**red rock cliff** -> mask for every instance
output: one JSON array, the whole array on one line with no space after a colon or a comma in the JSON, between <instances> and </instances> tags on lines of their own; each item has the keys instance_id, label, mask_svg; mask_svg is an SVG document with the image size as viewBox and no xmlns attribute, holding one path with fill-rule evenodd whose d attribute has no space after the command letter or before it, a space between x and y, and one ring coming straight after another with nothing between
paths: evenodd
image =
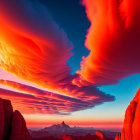
<instances>
[{"instance_id":1,"label":"red rock cliff","mask_svg":"<svg viewBox=\"0 0 140 140\"><path fill-rule=\"evenodd\" d=\"M134 98L130 103L130 104L127 109L125 115L124 123L123 125L123 129L121 133L116 136L115 140L140 140L140 89L139 89L136 94Z\"/></svg>"},{"instance_id":2,"label":"red rock cliff","mask_svg":"<svg viewBox=\"0 0 140 140\"><path fill-rule=\"evenodd\" d=\"M21 112L17 111L13 112L13 109L10 101L8 100L0 99L0 140L31 140L29 133L27 129L26 124L24 119L20 113Z\"/></svg>"}]
</instances>

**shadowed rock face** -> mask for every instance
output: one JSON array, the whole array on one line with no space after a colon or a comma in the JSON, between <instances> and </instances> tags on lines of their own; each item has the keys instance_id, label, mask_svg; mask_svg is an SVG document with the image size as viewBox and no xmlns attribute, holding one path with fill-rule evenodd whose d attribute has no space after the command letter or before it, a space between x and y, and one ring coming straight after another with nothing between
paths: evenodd
<instances>
[{"instance_id":1,"label":"shadowed rock face","mask_svg":"<svg viewBox=\"0 0 140 140\"><path fill-rule=\"evenodd\" d=\"M140 89L139 89L136 94L134 98L130 103L130 104L127 109L125 115L124 123L123 125L123 129L121 133L116 136L115 140L140 140Z\"/></svg>"},{"instance_id":2,"label":"shadowed rock face","mask_svg":"<svg viewBox=\"0 0 140 140\"><path fill-rule=\"evenodd\" d=\"M8 140L10 138L10 134L11 128L10 129L11 125L12 117L13 113L13 109L10 102L11 101L0 99L0 140L5 140L3 139Z\"/></svg>"},{"instance_id":3,"label":"shadowed rock face","mask_svg":"<svg viewBox=\"0 0 140 140\"><path fill-rule=\"evenodd\" d=\"M17 111L13 112L13 109L10 101L8 100L0 99L0 140L31 140L29 133L27 129L26 124L24 119L20 113L21 112Z\"/></svg>"}]
</instances>

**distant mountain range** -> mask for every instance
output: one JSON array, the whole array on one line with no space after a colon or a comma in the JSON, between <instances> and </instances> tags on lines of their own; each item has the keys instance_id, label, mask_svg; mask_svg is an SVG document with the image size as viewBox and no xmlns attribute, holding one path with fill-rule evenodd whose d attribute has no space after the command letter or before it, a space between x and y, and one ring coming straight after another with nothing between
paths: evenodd
<instances>
[{"instance_id":1,"label":"distant mountain range","mask_svg":"<svg viewBox=\"0 0 140 140\"><path fill-rule=\"evenodd\" d=\"M96 130L98 129L91 128L75 127L70 127L69 125L65 124L64 120L61 124L57 124L47 127L44 128L39 130L32 130L30 129L29 131L31 135L32 138L50 137L52 136L59 137L63 135L80 136L85 136L89 134L94 134L99 131ZM118 132L104 131L103 133L108 136L112 138L116 138L115 137L117 133Z\"/></svg>"}]
</instances>

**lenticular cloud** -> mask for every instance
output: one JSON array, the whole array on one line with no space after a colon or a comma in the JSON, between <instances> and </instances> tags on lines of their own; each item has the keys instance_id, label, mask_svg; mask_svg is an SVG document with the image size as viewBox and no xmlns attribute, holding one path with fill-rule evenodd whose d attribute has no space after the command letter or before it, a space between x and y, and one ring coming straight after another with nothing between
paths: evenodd
<instances>
[{"instance_id":1,"label":"lenticular cloud","mask_svg":"<svg viewBox=\"0 0 140 140\"><path fill-rule=\"evenodd\" d=\"M0 77L0 84L13 89L11 90L0 88L0 97L11 99L15 108L18 108L23 113L32 113L67 114L70 112L91 108L104 102L113 101L114 97L97 89L97 86L118 83L119 80L134 73L140 73L140 66L139 62L140 58L140 19L138 18L140 14L140 2L137 0L105 0L83 0L83 5L85 5L87 16L91 24L86 37L85 45L90 52L90 53L87 57L83 57L81 64L81 69L76 72L78 73L74 75L70 75L71 69L67 64L67 61L72 55L71 51L73 47L63 30L57 25L44 6L37 1L33 2L25 0L26 1L13 0L15 1L7 0L0 0L0 68L9 73L14 75L19 78L37 85L39 87L32 87L23 83L19 83L13 79L13 81Z\"/></svg>"},{"instance_id":2,"label":"lenticular cloud","mask_svg":"<svg viewBox=\"0 0 140 140\"><path fill-rule=\"evenodd\" d=\"M115 98L102 92L95 88L84 87L75 89L75 91L72 91L74 95L75 94L77 93L77 96L75 96L71 94L71 96L67 96L52 92L44 90L34 87L19 83L7 80L0 80L0 85L4 85L12 88L16 91L7 90L7 89L0 88L0 97L2 97L11 100L14 107L14 109L18 109L19 110L23 113L30 114L38 113L45 114L61 114L66 115L70 113L71 112L82 110L94 107L96 105L102 104L104 102L115 100L113 99Z\"/></svg>"},{"instance_id":3,"label":"lenticular cloud","mask_svg":"<svg viewBox=\"0 0 140 140\"><path fill-rule=\"evenodd\" d=\"M114 100L113 96L106 94L98 90L96 86L118 83L119 80L134 73L140 73L140 66L139 62L140 58L140 19L138 18L140 14L140 2L137 0L129 1L131 0L93 0L83 0L83 5L85 5L87 16L91 24L86 37L85 46L90 50L90 54L85 58L84 56L81 65L81 69L77 71L77 74L73 75L70 74L71 68L67 65L67 61L72 55L71 50L73 47L65 33L55 22L49 14L45 7L38 2L12 0L0 0L0 7L1 10L0 15L0 68L20 78L35 84L45 89L41 89L13 81L10 81L1 77L0 84L11 88L14 90L0 89L0 97L4 97L12 100L15 108L19 108L23 113L36 112L41 113L58 114L62 114L94 107L95 105ZM24 109L24 105L26 105L27 110ZM34 107L34 111L30 109ZM46 91L46 89L52 91Z\"/></svg>"},{"instance_id":4,"label":"lenticular cloud","mask_svg":"<svg viewBox=\"0 0 140 140\"><path fill-rule=\"evenodd\" d=\"M91 24L91 25L86 36L85 46L90 50L90 54L86 58L84 57L81 63L81 70L78 70L77 73L80 76L73 80L73 83L79 86L88 85L93 85L98 86L117 83L123 78L135 73L140 73L140 62L139 64L140 56L140 19L138 18L140 14L140 1L136 0L97 0L83 0L83 5L85 5L87 16Z\"/></svg>"},{"instance_id":5,"label":"lenticular cloud","mask_svg":"<svg viewBox=\"0 0 140 140\"><path fill-rule=\"evenodd\" d=\"M38 2L37 1L33 2L25 0L26 1L13 0L15 1L7 0L0 0L0 55L0 68L7 72L6 77L1 78L0 84L7 88L6 89L2 88L0 90L0 97L10 99L14 106L14 108L19 110L23 113L38 113L61 114L67 114L71 112L85 109L93 107L104 102L113 101L114 97L110 95L104 93L100 91L95 87L89 86L80 87L72 84L72 80L78 76L76 75L70 75L70 67L66 64L68 59L72 56L71 50L73 46L72 46L63 30L57 25L49 14L45 7ZM8 74L11 78L10 73L17 77L35 84L40 87L44 88L44 90L26 85L19 80L22 83L18 83L13 80L8 82ZM45 90L52 90L50 92Z\"/></svg>"},{"instance_id":6,"label":"lenticular cloud","mask_svg":"<svg viewBox=\"0 0 140 140\"><path fill-rule=\"evenodd\" d=\"M32 82L49 85L56 83L69 75L70 69L66 64L68 58L72 55L70 51L72 48L72 46L68 44L68 40L63 30L59 29L58 25L53 21L43 6L37 3L26 2L17 0L11 1L10 0L6 1L2 0L0 3L0 7L1 11L0 16L0 41L1 67L7 71L15 74L19 77L24 79L26 76L26 79Z\"/></svg>"}]
</instances>

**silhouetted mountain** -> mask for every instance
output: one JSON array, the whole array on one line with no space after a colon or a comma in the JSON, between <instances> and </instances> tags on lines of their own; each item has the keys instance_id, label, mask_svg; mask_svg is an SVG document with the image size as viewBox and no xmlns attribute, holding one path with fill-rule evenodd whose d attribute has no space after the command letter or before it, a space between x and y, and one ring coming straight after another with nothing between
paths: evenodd
<instances>
[{"instance_id":1,"label":"silhouetted mountain","mask_svg":"<svg viewBox=\"0 0 140 140\"><path fill-rule=\"evenodd\" d=\"M24 119L20 113L21 112L17 111L13 112L13 109L10 101L8 100L0 99L0 140L31 140L31 138L28 131L26 127L26 124Z\"/></svg>"},{"instance_id":2,"label":"silhouetted mountain","mask_svg":"<svg viewBox=\"0 0 140 140\"><path fill-rule=\"evenodd\" d=\"M64 121L59 125L63 128L71 128L67 125L66 125Z\"/></svg>"},{"instance_id":3,"label":"silhouetted mountain","mask_svg":"<svg viewBox=\"0 0 140 140\"><path fill-rule=\"evenodd\" d=\"M116 134L115 132L105 131L105 135L103 132L99 131L97 131L93 128L87 128L75 127L71 127L66 124L63 122L60 124L56 124L37 131L30 130L30 134L31 134L33 140L60 140L58 139L62 140L113 140L113 136L113 134L115 139ZM112 135L112 139L110 137L110 139L105 136L109 134L111 134Z\"/></svg>"},{"instance_id":4,"label":"silhouetted mountain","mask_svg":"<svg viewBox=\"0 0 140 140\"><path fill-rule=\"evenodd\" d=\"M61 124L56 124L49 127L46 127L42 129L37 131L31 130L30 131L31 136L34 138L44 137L51 136L55 136L59 137L64 134L69 135L79 136L83 136L87 134L88 133L95 133L96 131L95 129L91 128L86 128L74 127L72 128L66 124L65 124L64 120Z\"/></svg>"},{"instance_id":5,"label":"silhouetted mountain","mask_svg":"<svg viewBox=\"0 0 140 140\"><path fill-rule=\"evenodd\" d=\"M71 129L70 128L67 124L65 124L64 120L61 124L56 124L49 127L43 128L48 130L49 129L55 130L54 131L59 129L63 131L63 130L67 129Z\"/></svg>"},{"instance_id":6,"label":"silhouetted mountain","mask_svg":"<svg viewBox=\"0 0 140 140\"><path fill-rule=\"evenodd\" d=\"M122 132L118 134L117 135L115 140L140 140L140 89L139 89L136 94L134 98L130 103L126 111L125 116Z\"/></svg>"}]
</instances>

